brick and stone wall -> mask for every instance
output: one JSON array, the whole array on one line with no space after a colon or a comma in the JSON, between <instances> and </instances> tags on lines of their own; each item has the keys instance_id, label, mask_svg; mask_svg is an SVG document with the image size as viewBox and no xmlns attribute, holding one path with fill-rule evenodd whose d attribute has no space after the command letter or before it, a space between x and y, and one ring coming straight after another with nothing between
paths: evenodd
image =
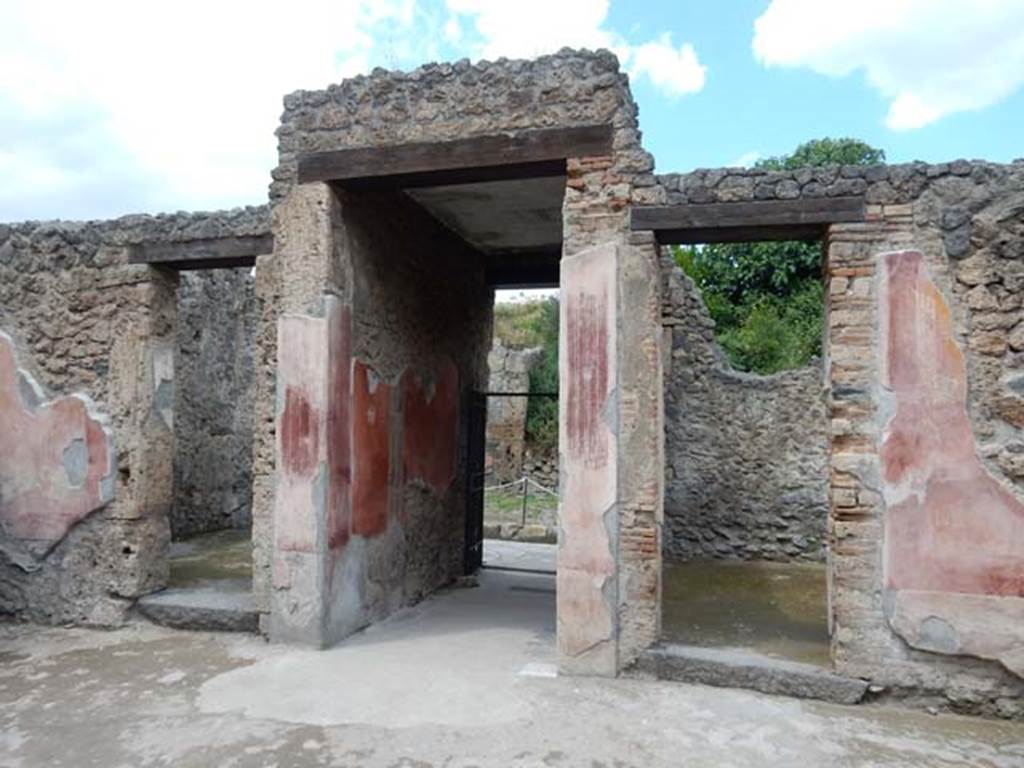
<instances>
[{"instance_id":1,"label":"brick and stone wall","mask_svg":"<svg viewBox=\"0 0 1024 768\"><path fill-rule=\"evenodd\" d=\"M582 243L590 232L609 231L621 238L625 230L630 187L625 175L644 174L645 184L654 187L653 162L640 148L634 106L616 60L611 53L564 52L530 61L468 62L429 64L410 72L376 70L368 76L359 76L319 91L297 91L284 98L285 109L278 132L279 158L270 192L274 205L279 207L295 187L297 158L300 153L413 142L441 141L529 129L614 123L618 131L619 163L605 157L592 163L573 162L574 209L579 211L585 226L566 229L568 236ZM256 597L261 610L269 610L274 428L274 375L277 324L281 311L309 311L318 299L304 293L297 309L284 290L280 259L261 258L257 271L257 300L262 315L258 328L257 376L260 388L254 448L254 540ZM608 173L614 163L616 176Z\"/></svg>"},{"instance_id":2,"label":"brick and stone wall","mask_svg":"<svg viewBox=\"0 0 1024 768\"><path fill-rule=\"evenodd\" d=\"M111 625L122 622L134 598L163 586L167 576L166 552L173 483L174 354L177 310L175 274L128 262L129 247L146 240L181 241L266 230L266 209L247 209L223 213L128 217L106 222L34 222L0 225L0 330L12 341L3 345L15 351L0 359L0 379L19 382L17 397L6 396L0 417L5 425L23 420L44 418L78 403L88 403L87 416L60 422L69 442L61 454L38 454L34 472L19 471L16 458L27 447L16 440L4 444L0 461L0 611L42 621ZM38 504L39 494L63 484L88 489L102 455L96 425L109 435L113 472L103 471L99 491L88 498L62 492Z\"/></svg>"},{"instance_id":3,"label":"brick and stone wall","mask_svg":"<svg viewBox=\"0 0 1024 768\"><path fill-rule=\"evenodd\" d=\"M666 334L664 395L665 407L665 554L678 559L706 558L788 560L824 560L828 511L828 421L822 365L818 360L801 369L765 376L733 370L714 338L714 325L698 289L666 253L662 260L664 287L662 320Z\"/></svg>"},{"instance_id":4,"label":"brick and stone wall","mask_svg":"<svg viewBox=\"0 0 1024 768\"><path fill-rule=\"evenodd\" d=\"M247 528L251 524L253 407L251 393L253 381L256 310L252 269L236 268L181 273L178 292L178 325L176 350L174 494L171 516L172 536L177 539L200 533L231 528Z\"/></svg>"},{"instance_id":5,"label":"brick and stone wall","mask_svg":"<svg viewBox=\"0 0 1024 768\"><path fill-rule=\"evenodd\" d=\"M828 386L830 515L828 531L833 659L840 673L868 678L894 695L911 696L962 711L1021 717L1024 688L1018 663L1024 644L1019 627L1024 594L1024 549L1019 546L1024 529L1024 478L1021 473L1024 400L1019 383L1024 365L1024 160L1006 166L970 160L943 164L826 168L779 172L727 169L663 176L658 201L702 203L861 194L867 202L867 222L830 226L827 244L829 300L826 378ZM925 586L907 575L930 572L940 573Z\"/></svg>"},{"instance_id":6,"label":"brick and stone wall","mask_svg":"<svg viewBox=\"0 0 1024 768\"><path fill-rule=\"evenodd\" d=\"M616 290L621 282L629 321L611 329L629 340L612 348L621 351L623 361L609 361L620 382L605 410L616 415L615 438L625 447L622 460L606 454L601 467L617 489L609 511L567 491L565 497L580 499L578 514L562 522L566 540L575 538L574 525L586 525L595 535L578 540L585 545L559 555L559 610L565 613L565 627L579 625L580 633L559 632L564 667L611 674L657 636L660 571L660 356L658 349L657 251L651 238L632 238L628 231L628 204L645 201L656 186L652 157L641 148L635 105L613 54L565 51L535 60L426 65L410 73L375 71L321 91L300 91L286 97L279 137L279 162L270 191L277 219L301 197L295 185L297 156L305 152L493 135L512 130L603 124L614 128L614 148L608 157L570 158L564 213L564 255L572 256L591 246L611 244L621 253L614 275ZM278 263L287 246L258 265L257 292L262 314L257 365L260 384L254 466L257 600L263 611L270 607L271 546L275 431L273 371L277 324L281 312L321 313L324 287L338 282L319 251L331 248L333 223L324 222L320 236L306 245L311 269ZM297 290L290 288L315 273L320 284ZM319 196L317 206L331 206Z\"/></svg>"}]
</instances>

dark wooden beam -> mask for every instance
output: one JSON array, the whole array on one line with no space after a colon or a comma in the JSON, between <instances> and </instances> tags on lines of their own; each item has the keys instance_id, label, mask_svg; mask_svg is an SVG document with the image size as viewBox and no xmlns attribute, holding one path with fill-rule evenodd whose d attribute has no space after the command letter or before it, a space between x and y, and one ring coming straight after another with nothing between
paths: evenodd
<instances>
[{"instance_id":1,"label":"dark wooden beam","mask_svg":"<svg viewBox=\"0 0 1024 768\"><path fill-rule=\"evenodd\" d=\"M179 270L189 270L246 267L255 266L256 256L273 253L273 234L251 236L236 236L172 242L146 242L132 247L129 259L130 263L139 263Z\"/></svg>"},{"instance_id":2,"label":"dark wooden beam","mask_svg":"<svg viewBox=\"0 0 1024 768\"><path fill-rule=\"evenodd\" d=\"M360 148L305 154L298 158L298 182L333 182L349 188L361 188L386 186L403 188L559 175L564 175L566 158L611 154L613 130L609 124L576 127L531 130L438 142L420 142L388 146Z\"/></svg>"},{"instance_id":3,"label":"dark wooden beam","mask_svg":"<svg viewBox=\"0 0 1024 768\"><path fill-rule=\"evenodd\" d=\"M541 247L491 252L486 255L485 270L487 282L490 287L498 289L541 288L555 288L559 286L560 273L561 243Z\"/></svg>"},{"instance_id":4,"label":"dark wooden beam","mask_svg":"<svg viewBox=\"0 0 1024 768\"><path fill-rule=\"evenodd\" d=\"M681 243L728 242L821 239L829 224L865 220L865 202L861 196L788 200L633 207L631 213L631 229L641 231L654 231L662 244Z\"/></svg>"}]
</instances>

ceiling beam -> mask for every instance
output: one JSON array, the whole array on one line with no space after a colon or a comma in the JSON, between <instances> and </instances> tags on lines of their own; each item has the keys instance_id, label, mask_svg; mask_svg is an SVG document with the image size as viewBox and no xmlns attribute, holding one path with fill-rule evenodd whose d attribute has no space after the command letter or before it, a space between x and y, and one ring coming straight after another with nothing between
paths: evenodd
<instances>
[{"instance_id":1,"label":"ceiling beam","mask_svg":"<svg viewBox=\"0 0 1024 768\"><path fill-rule=\"evenodd\" d=\"M486 281L489 286L496 289L542 288L555 288L559 286L560 272L560 262L562 247L560 243L554 243L549 245L526 249L511 249L487 254L485 264Z\"/></svg>"},{"instance_id":2,"label":"ceiling beam","mask_svg":"<svg viewBox=\"0 0 1024 768\"><path fill-rule=\"evenodd\" d=\"M234 236L171 242L151 241L132 246L129 256L129 263L159 266L177 270L189 270L246 267L255 266L257 256L273 253L274 238L272 234L249 236Z\"/></svg>"},{"instance_id":3,"label":"ceiling beam","mask_svg":"<svg viewBox=\"0 0 1024 768\"><path fill-rule=\"evenodd\" d=\"M661 244L682 244L716 242L739 242L769 240L801 240L822 238L829 224L865 221L865 200L859 196L840 197L786 200L633 207L631 211L631 228L636 231L653 231Z\"/></svg>"},{"instance_id":4,"label":"ceiling beam","mask_svg":"<svg viewBox=\"0 0 1024 768\"><path fill-rule=\"evenodd\" d=\"M348 188L359 188L436 186L498 180L564 175L566 158L606 155L611 153L613 132L611 125L591 125L575 127L529 130L436 142L419 142L387 146L356 148L300 155L298 159L298 183L332 182Z\"/></svg>"}]
</instances>

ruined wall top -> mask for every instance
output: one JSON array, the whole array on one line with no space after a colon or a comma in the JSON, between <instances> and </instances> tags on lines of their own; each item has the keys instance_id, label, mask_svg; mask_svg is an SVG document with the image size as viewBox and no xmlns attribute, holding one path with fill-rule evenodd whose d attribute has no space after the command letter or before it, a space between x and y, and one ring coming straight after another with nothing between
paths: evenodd
<instances>
[{"instance_id":1,"label":"ruined wall top","mask_svg":"<svg viewBox=\"0 0 1024 768\"><path fill-rule=\"evenodd\" d=\"M34 249L47 240L53 240L54 246L50 252L58 253L58 243L86 246L83 254L90 250L88 246L124 247L147 241L179 242L230 236L264 235L270 232L270 219L268 206L260 205L219 211L162 213L157 215L133 214L109 220L70 221L62 220L0 223L0 265L13 258L13 249L32 243Z\"/></svg>"},{"instance_id":2,"label":"ruined wall top","mask_svg":"<svg viewBox=\"0 0 1024 768\"><path fill-rule=\"evenodd\" d=\"M295 159L300 153L428 141L442 141L519 130L604 124L635 131L629 136L617 137L616 149L633 142L639 150L639 134L635 132L637 110L629 90L628 77L620 71L617 58L611 52L563 49L559 53L530 60L507 60L426 64L410 72L375 69L370 75L356 77L318 91L298 91L286 96L278 134L280 159L271 184L271 199L279 199L295 181Z\"/></svg>"},{"instance_id":3,"label":"ruined wall top","mask_svg":"<svg viewBox=\"0 0 1024 768\"><path fill-rule=\"evenodd\" d=\"M669 173L656 175L661 192L651 203L666 204L695 204L851 196L863 196L867 204L907 204L916 200L927 190L933 191L946 202L953 202L956 198L973 197L980 201L1000 192L1007 182L1024 175L1024 158L1005 164L963 159L935 164L919 162L865 166L826 166L777 171L755 168L698 169L688 173Z\"/></svg>"}]
</instances>

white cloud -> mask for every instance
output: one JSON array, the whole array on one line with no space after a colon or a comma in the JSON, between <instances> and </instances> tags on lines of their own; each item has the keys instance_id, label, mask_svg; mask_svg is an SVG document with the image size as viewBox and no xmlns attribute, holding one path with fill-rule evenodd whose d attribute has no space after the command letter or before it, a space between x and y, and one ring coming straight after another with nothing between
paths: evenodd
<instances>
[{"instance_id":1,"label":"white cloud","mask_svg":"<svg viewBox=\"0 0 1024 768\"><path fill-rule=\"evenodd\" d=\"M862 0L856 3L839 0L775 0L755 22L753 49L756 58L766 66L806 67L828 76L843 76L862 69L869 83L891 102L885 123L894 130L915 129L953 113L984 108L1000 101L1024 83L1024 2L1017 0Z\"/></svg>"},{"instance_id":2,"label":"white cloud","mask_svg":"<svg viewBox=\"0 0 1024 768\"><path fill-rule=\"evenodd\" d=\"M633 77L645 77L659 90L670 96L694 93L703 89L706 69L701 65L694 47L687 43L675 48L668 33L655 40L635 46L607 25L609 0L458 0L445 0L455 22L463 18L471 23L477 36L473 54L490 60L501 57L526 58L554 52L564 47L612 50Z\"/></svg>"},{"instance_id":3,"label":"white cloud","mask_svg":"<svg viewBox=\"0 0 1024 768\"><path fill-rule=\"evenodd\" d=\"M4 0L0 42L0 219L105 217L133 211L217 208L264 201L270 172L276 163L276 138L282 96L299 88L319 88L377 65L408 68L429 60L462 55L528 57L565 47L611 48L628 71L670 95L695 92L703 86L703 70L691 45L675 45L668 35L635 46L608 25L609 0L294 0L286 4L249 0L181 0L165 4L123 0Z\"/></svg>"},{"instance_id":4,"label":"white cloud","mask_svg":"<svg viewBox=\"0 0 1024 768\"><path fill-rule=\"evenodd\" d=\"M727 167L740 168L748 168L753 166L762 156L760 152L756 151L749 151L740 155L731 162L727 164Z\"/></svg>"},{"instance_id":5,"label":"white cloud","mask_svg":"<svg viewBox=\"0 0 1024 768\"><path fill-rule=\"evenodd\" d=\"M56 203L41 215L111 215L129 210L182 207L201 208L262 201L276 157L275 136L283 95L298 88L316 88L367 68L380 43L414 24L415 0L295 0L288 4L183 0L169 4L140 3L135 0L45 3L20 0L6 3L0 34L0 146L5 180L0 190L0 220L26 215L31 196L61 192L78 207L83 200L79 192L112 177L146 179L144 199L131 198L129 189L112 210L110 194L101 204L68 211ZM84 120L86 114L92 153L78 151L72 159L60 149L77 140L73 132Z\"/></svg>"},{"instance_id":6,"label":"white cloud","mask_svg":"<svg viewBox=\"0 0 1024 768\"><path fill-rule=\"evenodd\" d=\"M699 63L697 55L692 45L684 44L677 48L673 46L670 35L666 32L661 39L640 45L632 51L631 71L637 75L646 75L654 85L669 95L674 96L698 92L704 87L706 68Z\"/></svg>"}]
</instances>

